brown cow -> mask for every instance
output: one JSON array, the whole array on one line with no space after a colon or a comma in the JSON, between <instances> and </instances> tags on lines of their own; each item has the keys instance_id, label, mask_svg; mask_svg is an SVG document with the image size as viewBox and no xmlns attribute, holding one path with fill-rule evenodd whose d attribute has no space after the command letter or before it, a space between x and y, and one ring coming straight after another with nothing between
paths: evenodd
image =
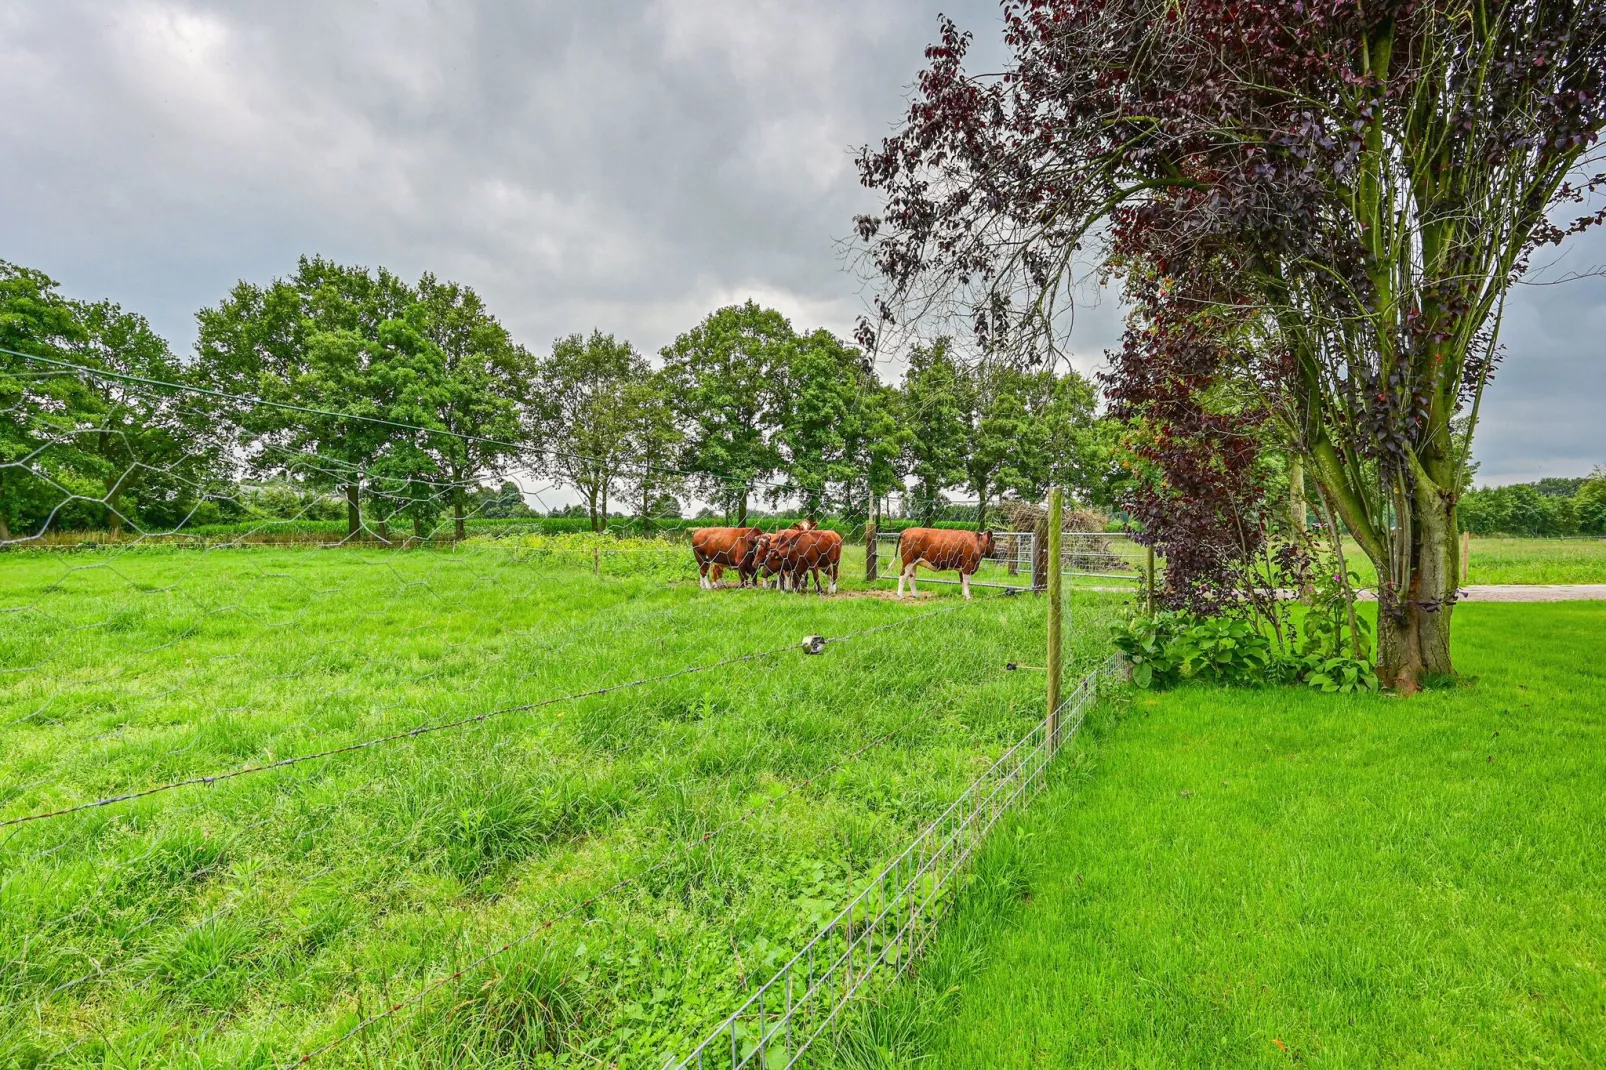
<instances>
[{"instance_id":1,"label":"brown cow","mask_svg":"<svg viewBox=\"0 0 1606 1070\"><path fill-rule=\"evenodd\" d=\"M763 534L757 527L698 528L692 535L692 548L700 573L700 587L711 590L718 582L725 568L736 568L742 586L746 586L756 574L755 558L758 554Z\"/></svg>"},{"instance_id":2,"label":"brown cow","mask_svg":"<svg viewBox=\"0 0 1606 1070\"><path fill-rule=\"evenodd\" d=\"M781 575L777 585L784 590L791 578L790 553L792 543L801 533L815 530L819 527L816 521L805 519L796 522L788 528L762 538L755 560L759 584L766 585L770 577Z\"/></svg>"},{"instance_id":3,"label":"brown cow","mask_svg":"<svg viewBox=\"0 0 1606 1070\"><path fill-rule=\"evenodd\" d=\"M900 533L899 545L902 568L900 573L897 596L902 598L904 582L907 578L911 594L916 594L915 577L917 567L923 565L935 571L956 570L960 572L964 598L971 599L969 577L976 572L982 560L994 554L996 549L993 533L989 530L979 533L965 531L924 528L909 528Z\"/></svg>"},{"instance_id":4,"label":"brown cow","mask_svg":"<svg viewBox=\"0 0 1606 1070\"><path fill-rule=\"evenodd\" d=\"M824 570L829 578L829 593L834 595L837 591L839 568L843 537L835 531L810 529L801 532L791 541L787 555L787 563L790 567L793 589L802 595L807 587L807 575L812 575L816 592L821 594L820 571Z\"/></svg>"}]
</instances>

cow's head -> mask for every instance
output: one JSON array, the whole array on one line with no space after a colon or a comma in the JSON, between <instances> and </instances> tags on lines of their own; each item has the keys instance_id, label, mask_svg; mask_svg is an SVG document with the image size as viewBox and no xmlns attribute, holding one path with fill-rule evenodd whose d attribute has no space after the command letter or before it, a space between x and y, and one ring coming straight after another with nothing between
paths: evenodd
<instances>
[{"instance_id":1,"label":"cow's head","mask_svg":"<svg viewBox=\"0 0 1606 1070\"><path fill-rule=\"evenodd\" d=\"M768 578L781 571L785 560L787 539L766 535L763 542L755 558L755 565L763 577Z\"/></svg>"},{"instance_id":2,"label":"cow's head","mask_svg":"<svg viewBox=\"0 0 1606 1070\"><path fill-rule=\"evenodd\" d=\"M819 525L815 520L809 519L803 519L796 522L791 526L791 530L802 531L816 530Z\"/></svg>"},{"instance_id":3,"label":"cow's head","mask_svg":"<svg viewBox=\"0 0 1606 1070\"><path fill-rule=\"evenodd\" d=\"M760 532L752 537L750 545L741 559L744 567L753 568L763 561L763 560L772 537L768 534Z\"/></svg>"},{"instance_id":4,"label":"cow's head","mask_svg":"<svg viewBox=\"0 0 1606 1070\"><path fill-rule=\"evenodd\" d=\"M994 534L990 529L978 534L977 539L978 549L982 557L992 557L996 551L996 545Z\"/></svg>"}]
</instances>

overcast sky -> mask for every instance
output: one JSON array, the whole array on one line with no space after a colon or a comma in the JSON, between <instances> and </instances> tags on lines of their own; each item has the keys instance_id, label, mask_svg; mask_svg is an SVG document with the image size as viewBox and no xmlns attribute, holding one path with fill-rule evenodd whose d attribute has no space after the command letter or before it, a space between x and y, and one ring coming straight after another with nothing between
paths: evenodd
<instances>
[{"instance_id":1,"label":"overcast sky","mask_svg":"<svg viewBox=\"0 0 1606 1070\"><path fill-rule=\"evenodd\" d=\"M237 278L266 282L309 252L416 276L426 270L475 286L523 343L543 351L557 335L600 327L652 353L716 307L751 297L785 311L797 326L849 331L866 300L839 253L855 212L874 206L857 184L853 148L884 135L899 116L941 9L977 31L981 67L997 63L997 12L992 0L552 0L548 2L373 0L5 0L0 5L0 205L0 257L49 271L73 297L110 297L147 315L180 353L193 343L195 309L218 301ZM1488 404L1477 451L1486 482L1582 474L1606 458L1606 279L1517 292L1503 332L1510 354ZM1117 338L1120 308L1108 298L1079 314L1072 349L1084 370ZM1561 269L1606 263L1606 236L1597 233L1570 253Z\"/></svg>"}]
</instances>

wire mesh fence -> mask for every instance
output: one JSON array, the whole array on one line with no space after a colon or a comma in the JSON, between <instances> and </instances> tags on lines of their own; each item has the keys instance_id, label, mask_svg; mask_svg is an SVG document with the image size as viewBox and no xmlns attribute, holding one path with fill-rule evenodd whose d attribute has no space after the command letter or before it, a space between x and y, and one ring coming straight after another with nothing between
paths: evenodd
<instances>
[{"instance_id":1,"label":"wire mesh fence","mask_svg":"<svg viewBox=\"0 0 1606 1070\"><path fill-rule=\"evenodd\" d=\"M994 531L994 551L983 556L969 586L1014 591L1033 590L1035 536L1032 532ZM878 561L886 563L879 567L879 579L896 580L901 569L900 550L902 534L895 531L878 531L876 537ZM918 576L918 583L959 585L960 579L939 573L923 573Z\"/></svg>"},{"instance_id":2,"label":"wire mesh fence","mask_svg":"<svg viewBox=\"0 0 1606 1070\"><path fill-rule=\"evenodd\" d=\"M1131 534L1119 532L1065 531L1062 535L1062 572L1069 577L1144 582L1147 578L1148 562L1147 549L1135 542Z\"/></svg>"},{"instance_id":3,"label":"wire mesh fence","mask_svg":"<svg viewBox=\"0 0 1606 1070\"><path fill-rule=\"evenodd\" d=\"M1121 670L1117 658L1085 675L1055 710L1000 756L953 803L868 882L862 891L684 1058L666 1065L682 1070L800 1067L811 1049L840 1020L854 998L912 967L962 883L966 868L992 827L1004 814L1024 804L1044 787L1048 767L1061 747L1075 735L1097 694L1100 679Z\"/></svg>"},{"instance_id":4,"label":"wire mesh fence","mask_svg":"<svg viewBox=\"0 0 1606 1070\"><path fill-rule=\"evenodd\" d=\"M197 402L180 386L133 382L91 420L34 419L27 450L0 449L0 930L0 1066L167 1061L472 1064L486 1042L545 1058L557 1043L619 1065L658 1064L708 1019L665 1009L656 1041L629 1037L618 995L646 1004L658 985L630 963L632 931L669 929L695 915L687 986L735 997L739 981L722 915L696 898L707 879L727 898L780 918L792 900L748 875L775 858L828 867L819 896L834 903L958 790L969 766L1031 717L1027 681L999 667L1040 643L1041 609L1017 599L914 608L871 597L810 600L695 593L696 566L686 542L546 532L526 512L552 486L547 459L508 451L489 476L452 472L440 429L387 424L382 450L342 452L284 431L245 434L242 396ZM584 1029L519 1011L530 1033L483 1041L498 1011L485 992L558 948L596 981L574 982L588 1015ZM1030 539L1015 539L988 567L1030 585ZM804 656L798 638L823 634L826 657ZM93 373L54 368L55 387Z\"/></svg>"}]
</instances>

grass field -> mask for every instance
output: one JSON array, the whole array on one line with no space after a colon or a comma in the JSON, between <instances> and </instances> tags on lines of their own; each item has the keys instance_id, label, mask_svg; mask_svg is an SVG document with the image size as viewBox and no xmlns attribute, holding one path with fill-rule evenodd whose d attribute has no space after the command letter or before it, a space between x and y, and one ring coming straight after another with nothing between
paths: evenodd
<instances>
[{"instance_id":1,"label":"grass field","mask_svg":"<svg viewBox=\"0 0 1606 1070\"><path fill-rule=\"evenodd\" d=\"M1260 692L1189 688L1105 707L1082 739L1079 761L1042 803L995 836L975 885L922 968L922 976L862 1021L843 1054L848 1065L983 1067L1598 1067L1606 1064L1606 674L1600 659L1606 605L1471 605L1457 609L1457 656L1468 683L1404 701L1384 696L1323 697L1286 689Z\"/></svg>"},{"instance_id":2,"label":"grass field","mask_svg":"<svg viewBox=\"0 0 1606 1070\"><path fill-rule=\"evenodd\" d=\"M698 591L685 555L614 554L593 577L588 557L465 545L455 552L280 549L9 554L0 565L0 820L497 710L508 711L455 729L0 831L0 1067L263 1067L283 1065L510 939L520 945L315 1060L314 1066L659 1066L727 1012L749 980L766 973L989 759L1041 716L1041 675L1002 672L1006 659L1036 663L1042 649L1042 600L982 597L965 606L945 587L914 605L874 597L802 598L761 591ZM534 710L508 708L778 647L774 656ZM1101 658L1113 600L1077 600L1073 663ZM805 634L841 635L933 614L805 656L796 647ZM542 924L632 874L641 879L543 929ZM703 847L700 836L760 808Z\"/></svg>"},{"instance_id":3,"label":"grass field","mask_svg":"<svg viewBox=\"0 0 1606 1070\"><path fill-rule=\"evenodd\" d=\"M1548 539L1473 537L1471 547L1467 584L1606 584L1606 539ZM1375 586L1375 570L1353 542L1346 542L1347 565L1361 576L1361 587Z\"/></svg>"}]
</instances>

